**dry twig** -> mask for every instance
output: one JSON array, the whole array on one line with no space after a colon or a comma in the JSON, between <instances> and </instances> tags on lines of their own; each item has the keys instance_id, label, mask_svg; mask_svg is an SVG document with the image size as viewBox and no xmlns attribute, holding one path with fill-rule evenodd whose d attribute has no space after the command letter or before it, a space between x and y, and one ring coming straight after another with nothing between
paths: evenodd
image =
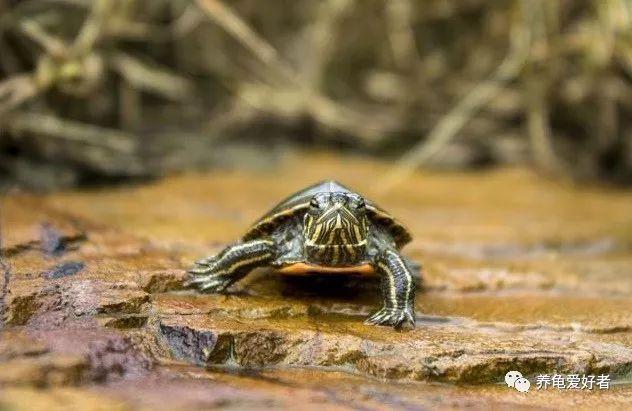
<instances>
[{"instance_id":1,"label":"dry twig","mask_svg":"<svg viewBox=\"0 0 632 411\"><path fill-rule=\"evenodd\" d=\"M97 147L124 154L133 154L137 148L137 138L133 135L117 130L109 129L92 125L61 119L52 115L41 114L37 113L15 113L11 115L8 122L10 130L17 136L27 132L79 144L83 144L89 146Z\"/></svg>"},{"instance_id":2,"label":"dry twig","mask_svg":"<svg viewBox=\"0 0 632 411\"><path fill-rule=\"evenodd\" d=\"M412 4L410 0L385 0L386 14L386 19L390 45L396 65L400 68L407 69L411 69L411 64L419 61L419 57L416 50L416 43L410 20L412 9Z\"/></svg>"},{"instance_id":3,"label":"dry twig","mask_svg":"<svg viewBox=\"0 0 632 411\"><path fill-rule=\"evenodd\" d=\"M249 106L261 111L265 111L286 117L290 115L297 117L308 114L325 127L342 131L370 143L377 142L396 127L396 118L360 112L328 98L314 88L319 82L304 81L289 64L282 60L277 50L252 29L228 7L218 0L198 0L197 2L209 17L237 39L274 73L283 80L282 84L273 87L263 84L244 83L238 89L238 97ZM333 22L352 3L344 2L332 6L335 10L327 13Z\"/></svg>"},{"instance_id":4,"label":"dry twig","mask_svg":"<svg viewBox=\"0 0 632 411\"><path fill-rule=\"evenodd\" d=\"M186 79L178 75L169 72L167 68L161 67L154 65L150 66L129 54L121 52L115 52L110 55L109 60L116 71L129 83L138 89L155 93L172 100L182 100L191 96L193 89L193 85Z\"/></svg>"},{"instance_id":5,"label":"dry twig","mask_svg":"<svg viewBox=\"0 0 632 411\"><path fill-rule=\"evenodd\" d=\"M521 27L513 33L510 51L498 68L489 79L479 84L472 90L455 106L445 115L431 131L426 138L415 146L398 161L396 166L383 178L377 184L380 192L386 192L406 178L418 168L443 149L457 134L480 108L486 104L511 80L517 76L525 63L529 53L530 40L530 32L527 21L523 21Z\"/></svg>"},{"instance_id":6,"label":"dry twig","mask_svg":"<svg viewBox=\"0 0 632 411\"><path fill-rule=\"evenodd\" d=\"M18 74L0 83L0 119L1 121L5 114L13 110L37 95L39 91L36 80L31 75L25 74Z\"/></svg>"},{"instance_id":7,"label":"dry twig","mask_svg":"<svg viewBox=\"0 0 632 411\"><path fill-rule=\"evenodd\" d=\"M296 83L296 75L293 69L286 63L281 58L276 49L260 36L231 9L222 2L218 0L197 0L197 3L207 16L235 38L266 66L275 70L276 73L281 75L284 80Z\"/></svg>"}]
</instances>

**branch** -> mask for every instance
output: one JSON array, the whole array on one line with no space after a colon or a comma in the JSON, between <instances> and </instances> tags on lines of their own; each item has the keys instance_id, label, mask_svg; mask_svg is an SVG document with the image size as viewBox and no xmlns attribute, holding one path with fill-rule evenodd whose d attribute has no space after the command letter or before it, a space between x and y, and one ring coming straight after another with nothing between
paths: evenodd
<instances>
[{"instance_id":1,"label":"branch","mask_svg":"<svg viewBox=\"0 0 632 411\"><path fill-rule=\"evenodd\" d=\"M0 120L4 115L4 114L18 107L25 102L36 96L39 92L39 88L32 75L25 74L19 74L5 80L0 83Z\"/></svg>"},{"instance_id":2,"label":"branch","mask_svg":"<svg viewBox=\"0 0 632 411\"><path fill-rule=\"evenodd\" d=\"M75 38L71 47L73 52L77 55L80 55L89 52L95 45L98 42L104 31L108 16L112 9L114 2L107 0L95 0L91 8L89 16L85 20L79 32Z\"/></svg>"},{"instance_id":3,"label":"branch","mask_svg":"<svg viewBox=\"0 0 632 411\"><path fill-rule=\"evenodd\" d=\"M117 130L61 119L50 115L34 113L15 113L8 118L7 124L10 129L17 135L24 132L28 132L68 141L106 149L123 154L133 154L136 149L136 144L137 138L133 135Z\"/></svg>"},{"instance_id":4,"label":"branch","mask_svg":"<svg viewBox=\"0 0 632 411\"><path fill-rule=\"evenodd\" d=\"M67 55L69 50L65 43L58 38L48 33L44 30L35 21L29 20L20 23L20 27L23 33L33 41L42 47L47 54L56 57L62 57Z\"/></svg>"},{"instance_id":5,"label":"branch","mask_svg":"<svg viewBox=\"0 0 632 411\"><path fill-rule=\"evenodd\" d=\"M182 100L192 94L193 86L189 81L184 78L169 72L166 68L148 65L136 58L128 54L120 52L116 52L111 55L111 61L113 66L126 81L137 88L156 93L172 100Z\"/></svg>"},{"instance_id":6,"label":"branch","mask_svg":"<svg viewBox=\"0 0 632 411\"><path fill-rule=\"evenodd\" d=\"M292 68L281 59L277 50L253 30L236 14L227 6L218 0L197 0L197 3L207 16L234 37L256 57L268 67L273 69L284 78L296 82L296 74Z\"/></svg>"},{"instance_id":7,"label":"branch","mask_svg":"<svg viewBox=\"0 0 632 411\"><path fill-rule=\"evenodd\" d=\"M377 183L380 192L386 192L409 176L418 168L443 149L479 110L501 91L504 86L518 75L526 61L529 54L531 37L526 18L521 28L513 34L510 51L498 68L489 79L477 85L455 106L444 116L430 132L426 138L415 146L399 160L396 166Z\"/></svg>"}]
</instances>

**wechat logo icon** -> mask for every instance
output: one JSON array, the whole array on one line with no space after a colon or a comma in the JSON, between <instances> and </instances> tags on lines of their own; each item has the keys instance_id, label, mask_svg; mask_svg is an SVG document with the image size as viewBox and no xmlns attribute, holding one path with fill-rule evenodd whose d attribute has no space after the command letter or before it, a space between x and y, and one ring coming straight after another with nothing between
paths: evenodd
<instances>
[{"instance_id":1,"label":"wechat logo icon","mask_svg":"<svg viewBox=\"0 0 632 411\"><path fill-rule=\"evenodd\" d=\"M514 388L520 392L528 392L530 388L530 381L522 376L522 374L518 371L508 371L505 376L505 382L509 388L510 387Z\"/></svg>"}]
</instances>

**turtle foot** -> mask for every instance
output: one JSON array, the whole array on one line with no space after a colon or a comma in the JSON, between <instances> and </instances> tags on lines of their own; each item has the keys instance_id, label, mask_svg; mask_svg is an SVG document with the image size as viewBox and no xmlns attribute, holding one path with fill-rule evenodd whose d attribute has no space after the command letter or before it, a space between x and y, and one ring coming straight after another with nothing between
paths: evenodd
<instances>
[{"instance_id":1,"label":"turtle foot","mask_svg":"<svg viewBox=\"0 0 632 411\"><path fill-rule=\"evenodd\" d=\"M198 261L194 267L188 270L188 273L199 278L207 277L210 276L214 276L213 272L217 270L217 261L214 259L210 259L206 260L202 260Z\"/></svg>"},{"instance_id":2,"label":"turtle foot","mask_svg":"<svg viewBox=\"0 0 632 411\"><path fill-rule=\"evenodd\" d=\"M413 311L410 308L406 309L382 308L368 318L364 324L373 325L391 326L396 328L400 328L406 325L413 329L415 324Z\"/></svg>"},{"instance_id":3,"label":"turtle foot","mask_svg":"<svg viewBox=\"0 0 632 411\"><path fill-rule=\"evenodd\" d=\"M199 260L195 263L198 266L209 266L217 262L218 258L218 256L210 256Z\"/></svg>"},{"instance_id":4,"label":"turtle foot","mask_svg":"<svg viewBox=\"0 0 632 411\"><path fill-rule=\"evenodd\" d=\"M195 267L189 270L188 269L189 279L184 283L185 287L194 287L203 292L210 293L218 293L223 291L235 281L229 276L218 274L216 271L216 259L212 258L211 258L197 262Z\"/></svg>"},{"instance_id":5,"label":"turtle foot","mask_svg":"<svg viewBox=\"0 0 632 411\"><path fill-rule=\"evenodd\" d=\"M196 276L185 282L185 287L194 287L203 292L208 293L219 293L225 290L235 281L233 278L223 275L210 274L208 275L200 275L200 270L193 269L195 270L188 271Z\"/></svg>"}]
</instances>

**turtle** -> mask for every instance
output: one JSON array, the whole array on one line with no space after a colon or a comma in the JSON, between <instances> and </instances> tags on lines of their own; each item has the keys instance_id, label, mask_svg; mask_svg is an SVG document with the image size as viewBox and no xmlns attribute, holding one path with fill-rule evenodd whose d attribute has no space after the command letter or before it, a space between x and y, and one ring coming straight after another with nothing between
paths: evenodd
<instances>
[{"instance_id":1,"label":"turtle","mask_svg":"<svg viewBox=\"0 0 632 411\"><path fill-rule=\"evenodd\" d=\"M285 274L331 273L350 273L379 276L382 307L366 319L365 324L391 326L397 328L415 325L414 308L415 290L420 278L420 266L400 253L401 248L411 240L411 234L397 219L374 203L336 181L328 180L317 183L295 193L279 203L250 227L240 241L225 248L216 255L199 260L189 272L187 284L203 292L220 293L257 267L270 266Z\"/></svg>"}]
</instances>

